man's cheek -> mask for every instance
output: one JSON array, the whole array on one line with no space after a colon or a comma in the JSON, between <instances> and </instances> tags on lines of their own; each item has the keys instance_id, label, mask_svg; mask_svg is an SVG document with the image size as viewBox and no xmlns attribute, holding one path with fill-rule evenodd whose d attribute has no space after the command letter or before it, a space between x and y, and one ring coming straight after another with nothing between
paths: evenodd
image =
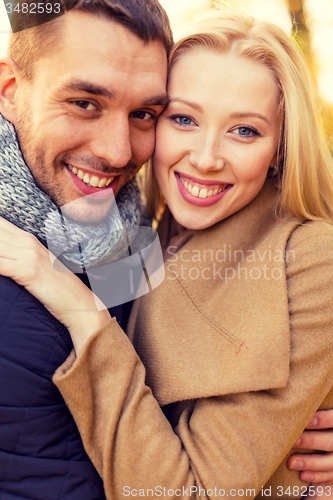
<instances>
[{"instance_id":1,"label":"man's cheek","mask_svg":"<svg viewBox=\"0 0 333 500\"><path fill-rule=\"evenodd\" d=\"M141 163L140 167L149 159L150 159L153 154L155 147L155 128L148 133L144 134L144 135L141 139L140 157L140 161Z\"/></svg>"}]
</instances>

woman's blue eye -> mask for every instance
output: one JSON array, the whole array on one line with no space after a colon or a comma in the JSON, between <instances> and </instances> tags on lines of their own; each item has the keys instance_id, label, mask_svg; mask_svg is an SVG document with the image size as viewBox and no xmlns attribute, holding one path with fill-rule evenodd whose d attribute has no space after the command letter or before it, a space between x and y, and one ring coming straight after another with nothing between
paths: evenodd
<instances>
[{"instance_id":1,"label":"woman's blue eye","mask_svg":"<svg viewBox=\"0 0 333 500\"><path fill-rule=\"evenodd\" d=\"M252 132L252 130L246 127L243 127L239 128L239 131L240 135L249 136Z\"/></svg>"},{"instance_id":2,"label":"woman's blue eye","mask_svg":"<svg viewBox=\"0 0 333 500\"><path fill-rule=\"evenodd\" d=\"M236 129L234 129L234 132L237 132L237 134L243 137L253 137L257 135L261 135L256 130L248 127L239 127Z\"/></svg>"},{"instance_id":3,"label":"woman's blue eye","mask_svg":"<svg viewBox=\"0 0 333 500\"><path fill-rule=\"evenodd\" d=\"M172 119L176 121L178 124L183 125L191 125L193 124L193 120L189 117L185 116L173 116Z\"/></svg>"}]
</instances>

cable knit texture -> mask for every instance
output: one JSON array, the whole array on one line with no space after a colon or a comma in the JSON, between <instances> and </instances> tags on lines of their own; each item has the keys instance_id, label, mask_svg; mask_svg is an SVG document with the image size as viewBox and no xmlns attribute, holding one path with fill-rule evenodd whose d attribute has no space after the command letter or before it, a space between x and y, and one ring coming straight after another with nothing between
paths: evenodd
<instances>
[{"instance_id":1,"label":"cable knit texture","mask_svg":"<svg viewBox=\"0 0 333 500\"><path fill-rule=\"evenodd\" d=\"M52 241L52 252L62 256L70 262L80 267L90 268L109 263L119 259L125 255L129 244L135 237L140 222L141 208L139 188L135 179L126 184L117 195L117 203L113 204L106 218L99 223L89 224L81 224L65 218L59 209L53 202L49 196L40 189L25 162L19 145L14 126L0 114L0 215L17 226L29 232L44 242Z\"/></svg>"}]
</instances>

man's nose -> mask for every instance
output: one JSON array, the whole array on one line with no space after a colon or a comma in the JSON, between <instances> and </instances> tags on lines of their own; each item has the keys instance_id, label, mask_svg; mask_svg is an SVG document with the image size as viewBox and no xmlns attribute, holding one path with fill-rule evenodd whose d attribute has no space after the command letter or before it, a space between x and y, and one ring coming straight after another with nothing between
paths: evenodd
<instances>
[{"instance_id":1,"label":"man's nose","mask_svg":"<svg viewBox=\"0 0 333 500\"><path fill-rule=\"evenodd\" d=\"M206 173L212 171L217 171L223 169L224 165L224 159L222 153L222 139L213 135L208 135L201 138L194 145L190 153L189 158L192 165L198 170L203 173Z\"/></svg>"},{"instance_id":2,"label":"man's nose","mask_svg":"<svg viewBox=\"0 0 333 500\"><path fill-rule=\"evenodd\" d=\"M111 119L106 123L104 122L103 126L99 128L94 139L91 141L90 146L91 153L96 157L107 162L114 168L123 168L129 163L132 158L132 151L130 125L129 123L128 116L118 116Z\"/></svg>"}]
</instances>

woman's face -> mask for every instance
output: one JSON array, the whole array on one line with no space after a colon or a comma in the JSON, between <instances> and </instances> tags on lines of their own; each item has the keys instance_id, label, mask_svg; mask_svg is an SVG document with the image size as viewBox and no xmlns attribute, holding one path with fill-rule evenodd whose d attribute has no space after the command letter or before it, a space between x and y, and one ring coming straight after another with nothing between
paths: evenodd
<instances>
[{"instance_id":1,"label":"woman's face","mask_svg":"<svg viewBox=\"0 0 333 500\"><path fill-rule=\"evenodd\" d=\"M280 127L280 120L277 101L278 93L276 82L268 69L262 64L229 53L223 54L203 48L196 48L180 57L171 71L168 91L172 101L160 118L157 125L157 142L154 157L154 170L159 186L174 217L182 225L191 229L202 229L210 226L238 211L252 201L262 188L269 168L275 163Z\"/></svg>"}]
</instances>

